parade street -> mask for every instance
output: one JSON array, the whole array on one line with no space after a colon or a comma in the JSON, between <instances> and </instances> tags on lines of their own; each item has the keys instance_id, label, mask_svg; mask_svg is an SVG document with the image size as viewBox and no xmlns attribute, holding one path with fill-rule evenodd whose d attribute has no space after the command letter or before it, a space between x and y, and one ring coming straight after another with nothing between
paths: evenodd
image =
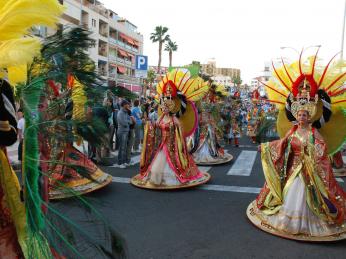
<instances>
[{"instance_id":1,"label":"parade street","mask_svg":"<svg viewBox=\"0 0 346 259\"><path fill-rule=\"evenodd\" d=\"M210 173L212 177L211 181L206 184L196 188L167 191L155 191L136 188L129 183L131 177L139 172L139 164L123 169L112 167L102 167L103 170L113 176L113 183L104 188L85 196L91 199L103 215L126 240L130 258L136 259L201 258L326 258L345 258L345 241L330 243L306 243L283 239L266 233L253 226L246 216L246 209L249 203L255 199L264 182L260 154L257 150L257 145L250 144L249 140L242 138L239 148L225 146L234 157L231 163L217 166L201 167L202 170ZM79 212L74 206L74 202L70 200L65 200L57 203L65 208L66 213L77 216ZM345 190L346 186L341 178L336 178ZM132 156L135 161L139 162L139 154Z\"/></svg>"}]
</instances>

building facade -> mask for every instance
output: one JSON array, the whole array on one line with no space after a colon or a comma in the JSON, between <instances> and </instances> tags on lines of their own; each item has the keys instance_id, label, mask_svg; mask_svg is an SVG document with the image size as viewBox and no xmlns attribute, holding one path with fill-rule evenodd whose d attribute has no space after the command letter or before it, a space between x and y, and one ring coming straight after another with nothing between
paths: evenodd
<instances>
[{"instance_id":1,"label":"building facade","mask_svg":"<svg viewBox=\"0 0 346 259\"><path fill-rule=\"evenodd\" d=\"M265 62L263 71L261 71L260 75L252 79L251 82L250 91L258 90L261 96L265 96L265 87L261 82L265 83L265 82L269 81L272 74L272 68L270 62Z\"/></svg>"},{"instance_id":2,"label":"building facade","mask_svg":"<svg viewBox=\"0 0 346 259\"><path fill-rule=\"evenodd\" d=\"M216 66L216 62L215 59L212 59L208 61L207 64L201 64L201 69L202 73L212 76L216 77L219 76L230 77L232 81L233 78L241 78L241 73L240 69L232 68L221 68Z\"/></svg>"},{"instance_id":3,"label":"building facade","mask_svg":"<svg viewBox=\"0 0 346 259\"><path fill-rule=\"evenodd\" d=\"M96 42L95 47L89 49L89 54L91 58L95 63L99 74L107 83L108 87L115 87L119 86L124 87L134 92L140 93L142 88L140 79L135 78L135 55L143 55L143 36L138 32L136 26L126 19L122 18L115 12L104 7L102 3L96 0L59 0L60 3L64 5L66 9L60 20L59 27L76 26L82 26L92 32L91 36ZM56 31L49 30L44 32L44 28L39 28L39 32L42 36L54 34Z\"/></svg>"}]
</instances>

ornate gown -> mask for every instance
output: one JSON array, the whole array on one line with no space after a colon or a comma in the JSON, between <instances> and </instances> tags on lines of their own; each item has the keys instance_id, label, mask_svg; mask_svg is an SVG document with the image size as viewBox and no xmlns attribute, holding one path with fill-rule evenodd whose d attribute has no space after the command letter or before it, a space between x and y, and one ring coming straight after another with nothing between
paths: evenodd
<instances>
[{"instance_id":1,"label":"ornate gown","mask_svg":"<svg viewBox=\"0 0 346 259\"><path fill-rule=\"evenodd\" d=\"M24 258L20 244L24 246L25 240L25 236L24 232L25 226L25 214L24 203L20 201L20 195L19 197L20 189L18 179L10 165L6 155L6 149L1 147L0 148L0 219L0 258L7 258L11 259L20 258Z\"/></svg>"},{"instance_id":2,"label":"ornate gown","mask_svg":"<svg viewBox=\"0 0 346 259\"><path fill-rule=\"evenodd\" d=\"M190 152L192 154L194 161L198 164L215 164L224 163L230 161L233 157L225 151L219 144L217 140L217 136L215 131L216 127L215 122L210 112L204 111L200 113L200 120L198 129L195 134L193 146Z\"/></svg>"},{"instance_id":3,"label":"ornate gown","mask_svg":"<svg viewBox=\"0 0 346 259\"><path fill-rule=\"evenodd\" d=\"M313 128L309 135L309 140L303 139L293 128L284 139L262 144L261 149L262 162L266 183L257 198L248 208L248 215L251 221L262 229L273 234L295 239L314 241L327 241L345 238L346 232L346 194L335 180L326 150L326 144L318 133Z\"/></svg>"},{"instance_id":4,"label":"ornate gown","mask_svg":"<svg viewBox=\"0 0 346 259\"><path fill-rule=\"evenodd\" d=\"M168 122L164 120L164 116L161 116L156 123L146 122L143 147L140 164L140 174L133 179L142 183L136 185L146 185L161 188L174 188L187 187L200 184L207 181L210 177L203 173L201 173L188 152L181 128L174 119L173 117L170 117Z\"/></svg>"}]
</instances>

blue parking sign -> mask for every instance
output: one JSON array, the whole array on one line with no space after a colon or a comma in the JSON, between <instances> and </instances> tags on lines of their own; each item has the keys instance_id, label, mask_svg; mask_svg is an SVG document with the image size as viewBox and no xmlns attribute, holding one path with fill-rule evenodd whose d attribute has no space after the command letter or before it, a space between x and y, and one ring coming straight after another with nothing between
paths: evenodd
<instances>
[{"instance_id":1,"label":"blue parking sign","mask_svg":"<svg viewBox=\"0 0 346 259\"><path fill-rule=\"evenodd\" d=\"M136 55L136 70L148 70L148 56L138 55Z\"/></svg>"}]
</instances>

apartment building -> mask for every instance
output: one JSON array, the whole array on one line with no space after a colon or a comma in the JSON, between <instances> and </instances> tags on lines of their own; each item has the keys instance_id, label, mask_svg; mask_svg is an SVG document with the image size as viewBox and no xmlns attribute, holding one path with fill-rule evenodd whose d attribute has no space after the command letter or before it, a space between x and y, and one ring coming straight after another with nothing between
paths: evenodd
<instances>
[{"instance_id":1,"label":"apartment building","mask_svg":"<svg viewBox=\"0 0 346 259\"><path fill-rule=\"evenodd\" d=\"M66 9L60 20L59 27L72 26L82 26L92 32L91 37L95 40L96 44L94 48L89 49L90 56L94 61L99 73L106 81L109 87L115 87L119 86L124 87L134 92L140 93L142 90L142 83L139 78L135 78L135 56L143 54L143 36L137 31L137 27L125 18L121 18L117 13L104 7L102 3L96 0L59 0L60 3L64 5ZM42 36L53 34L55 32L44 28L38 28L38 33Z\"/></svg>"},{"instance_id":2,"label":"apartment building","mask_svg":"<svg viewBox=\"0 0 346 259\"><path fill-rule=\"evenodd\" d=\"M202 72L208 75L213 76L221 76L233 78L239 77L240 78L241 77L241 73L240 69L232 68L220 68L216 66L216 62L215 59L212 59L208 61L207 64L201 64L201 68Z\"/></svg>"}]
</instances>

